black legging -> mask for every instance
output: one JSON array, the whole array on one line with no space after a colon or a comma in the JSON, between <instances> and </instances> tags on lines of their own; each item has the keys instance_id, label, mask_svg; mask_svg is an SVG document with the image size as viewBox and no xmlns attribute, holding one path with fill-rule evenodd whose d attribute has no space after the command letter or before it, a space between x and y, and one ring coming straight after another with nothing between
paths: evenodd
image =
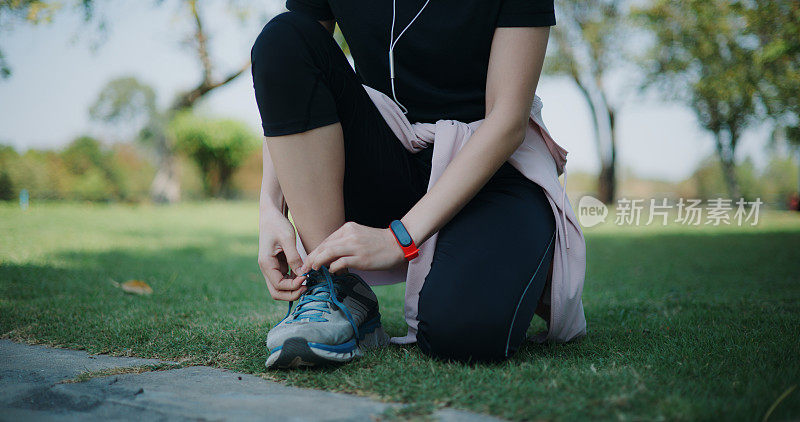
<instances>
[{"instance_id":1,"label":"black legging","mask_svg":"<svg viewBox=\"0 0 800 422\"><path fill-rule=\"evenodd\" d=\"M494 361L509 357L523 341L543 289L552 259L555 224L550 205L541 188L527 179L506 162L472 200L447 224L440 230L431 268L420 294L418 344L423 352L434 357L467 361ZM400 218L425 194L430 173L430 150L413 155L405 149L378 112L343 53L330 34L316 20L297 12L286 12L275 17L263 28L251 51L254 87L265 136L272 137L302 132L338 122L342 125L345 153L344 199L346 220L374 227L387 227L390 221Z\"/></svg>"}]
</instances>

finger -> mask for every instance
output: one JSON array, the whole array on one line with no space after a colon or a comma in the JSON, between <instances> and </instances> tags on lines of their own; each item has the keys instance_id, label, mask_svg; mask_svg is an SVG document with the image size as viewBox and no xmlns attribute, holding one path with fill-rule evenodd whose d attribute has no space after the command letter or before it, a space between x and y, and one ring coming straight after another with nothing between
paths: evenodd
<instances>
[{"instance_id":1,"label":"finger","mask_svg":"<svg viewBox=\"0 0 800 422\"><path fill-rule=\"evenodd\" d=\"M326 249L329 243L329 239L326 239L312 251L306 257L304 265L301 267L300 274L305 274L309 272L314 268L312 264L317 258L322 250Z\"/></svg>"},{"instance_id":2,"label":"finger","mask_svg":"<svg viewBox=\"0 0 800 422\"><path fill-rule=\"evenodd\" d=\"M300 288L306 277L302 276L300 276L293 278L283 278L273 285L275 286L277 290L288 291L294 291Z\"/></svg>"},{"instance_id":3,"label":"finger","mask_svg":"<svg viewBox=\"0 0 800 422\"><path fill-rule=\"evenodd\" d=\"M289 301L295 301L308 289L304 286L294 291L288 291L276 290L272 285L268 285L271 297L276 300Z\"/></svg>"},{"instance_id":4,"label":"finger","mask_svg":"<svg viewBox=\"0 0 800 422\"><path fill-rule=\"evenodd\" d=\"M258 265L260 269L265 276L267 271L274 268L277 268L278 264L276 257L268 254L263 255L259 252L258 261Z\"/></svg>"},{"instance_id":5,"label":"finger","mask_svg":"<svg viewBox=\"0 0 800 422\"><path fill-rule=\"evenodd\" d=\"M354 251L352 245L341 241L331 242L318 252L311 263L311 265L314 269L318 269L324 265L328 265L340 257L351 255Z\"/></svg>"},{"instance_id":6,"label":"finger","mask_svg":"<svg viewBox=\"0 0 800 422\"><path fill-rule=\"evenodd\" d=\"M274 286L278 285L285 276L279 269L275 268L265 271L264 274L265 278L268 284Z\"/></svg>"},{"instance_id":7,"label":"finger","mask_svg":"<svg viewBox=\"0 0 800 422\"><path fill-rule=\"evenodd\" d=\"M355 257L349 256L345 256L347 257L342 257L334 261L330 264L329 269L331 273L336 273L339 271L344 270L348 268L353 267L354 263Z\"/></svg>"},{"instance_id":8,"label":"finger","mask_svg":"<svg viewBox=\"0 0 800 422\"><path fill-rule=\"evenodd\" d=\"M262 272L268 285L273 287L274 290L293 291L297 290L302 284L306 277L286 278L286 273L283 269L279 268L277 257L270 257L262 260L260 264Z\"/></svg>"},{"instance_id":9,"label":"finger","mask_svg":"<svg viewBox=\"0 0 800 422\"><path fill-rule=\"evenodd\" d=\"M297 274L303 274L299 272L303 265L303 261L299 254L297 250L295 237L281 241L281 245L288 264L291 269Z\"/></svg>"},{"instance_id":10,"label":"finger","mask_svg":"<svg viewBox=\"0 0 800 422\"><path fill-rule=\"evenodd\" d=\"M259 266L263 275L268 283L273 284L277 282L284 277L284 272L280 270L280 265L279 261L276 257L272 256L267 256L269 257L259 258Z\"/></svg>"},{"instance_id":11,"label":"finger","mask_svg":"<svg viewBox=\"0 0 800 422\"><path fill-rule=\"evenodd\" d=\"M300 274L304 274L311 270L312 268L311 264L321 249L325 248L327 243L330 239L325 239L315 248L307 254L303 264L300 269Z\"/></svg>"},{"instance_id":12,"label":"finger","mask_svg":"<svg viewBox=\"0 0 800 422\"><path fill-rule=\"evenodd\" d=\"M320 266L324 264L314 266L312 263L316 259L318 259L319 254L334 244L340 244L351 230L350 223L346 223L344 225L335 231L319 244L316 248L307 255L305 262L301 269L301 274L305 274L314 269L319 269Z\"/></svg>"}]
</instances>

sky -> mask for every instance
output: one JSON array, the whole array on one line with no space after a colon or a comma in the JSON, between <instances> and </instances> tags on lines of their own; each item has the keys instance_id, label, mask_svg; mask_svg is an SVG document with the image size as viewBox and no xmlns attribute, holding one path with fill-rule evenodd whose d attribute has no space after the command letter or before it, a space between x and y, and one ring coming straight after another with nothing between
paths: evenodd
<instances>
[{"instance_id":1,"label":"sky","mask_svg":"<svg viewBox=\"0 0 800 422\"><path fill-rule=\"evenodd\" d=\"M107 81L122 76L134 76L155 88L161 105L166 106L178 92L195 84L201 76L196 60L182 45L191 31L185 12L170 2L158 8L150 2L128 0L113 3L100 11L108 20L107 30L102 32L83 22L78 14L63 14L49 24L36 26L22 24L0 31L0 45L14 71L10 79L0 81L0 144L12 145L19 150L61 147L80 134L94 134L111 141L126 137L91 119L87 111ZM616 92L626 93L618 114L618 162L620 170L648 178L676 181L689 177L700 161L714 152L713 138L699 126L691 110L680 104L659 99L657 93L642 94L636 89L635 76L620 72L612 77ZM536 92L544 101L543 119L555 140L569 151L569 171L596 172L599 167L597 151L592 136L588 108L572 82L563 78L544 76ZM211 47L220 75L240 67L248 58L251 45L263 25L271 16L284 10L280 1L256 1L258 16L249 24L244 24L219 10L207 10L208 33L213 36ZM200 106L205 113L241 119L259 131L260 120L252 91L252 79L247 72L230 84L212 93ZM764 165L767 158L765 150L769 129L762 126L744 132L737 154L738 159L749 156L759 165Z\"/></svg>"}]
</instances>

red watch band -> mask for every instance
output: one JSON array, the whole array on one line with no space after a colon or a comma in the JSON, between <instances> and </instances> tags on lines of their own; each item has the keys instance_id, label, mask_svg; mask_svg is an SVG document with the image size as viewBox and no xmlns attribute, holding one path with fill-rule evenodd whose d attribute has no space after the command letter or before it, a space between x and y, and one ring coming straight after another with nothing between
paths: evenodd
<instances>
[{"instance_id":1,"label":"red watch band","mask_svg":"<svg viewBox=\"0 0 800 422\"><path fill-rule=\"evenodd\" d=\"M401 248L407 261L409 261L415 258L419 255L419 250L408 232L400 220L395 220L390 225L390 229L394 236L398 244Z\"/></svg>"},{"instance_id":2,"label":"red watch band","mask_svg":"<svg viewBox=\"0 0 800 422\"><path fill-rule=\"evenodd\" d=\"M409 261L415 258L419 255L419 250L416 245L412 242L412 244L408 246L404 246L400 244L401 249L402 249L405 257L407 261Z\"/></svg>"}]
</instances>

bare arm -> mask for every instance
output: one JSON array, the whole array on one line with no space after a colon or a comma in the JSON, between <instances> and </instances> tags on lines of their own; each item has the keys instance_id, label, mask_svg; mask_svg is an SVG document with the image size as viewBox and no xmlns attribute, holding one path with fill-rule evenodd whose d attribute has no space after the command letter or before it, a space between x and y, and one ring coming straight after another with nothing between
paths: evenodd
<instances>
[{"instance_id":1,"label":"bare arm","mask_svg":"<svg viewBox=\"0 0 800 422\"><path fill-rule=\"evenodd\" d=\"M284 206L283 196L281 190L269 152L265 143L262 147L262 179L260 193L260 211L263 213L277 212L282 214Z\"/></svg>"},{"instance_id":2,"label":"bare arm","mask_svg":"<svg viewBox=\"0 0 800 422\"><path fill-rule=\"evenodd\" d=\"M272 297L279 300L295 300L306 290L300 286L302 279L288 275L290 269L297 271L303 263L296 249L296 240L294 227L284 214L284 199L267 146L263 144L263 165L259 215L259 240L258 263Z\"/></svg>"},{"instance_id":3,"label":"bare arm","mask_svg":"<svg viewBox=\"0 0 800 422\"><path fill-rule=\"evenodd\" d=\"M414 240L420 245L448 222L482 187L521 144L523 140L531 106L542 68L549 34L549 27L526 27L522 28L497 28L493 39L488 69L486 92L486 119L459 152L433 187L402 219L404 224Z\"/></svg>"},{"instance_id":4,"label":"bare arm","mask_svg":"<svg viewBox=\"0 0 800 422\"><path fill-rule=\"evenodd\" d=\"M486 118L434 185L401 220L417 244L421 244L448 222L470 201L500 167L523 142L531 106L543 64L549 32L549 27L525 27L521 28L497 28L493 38L488 69L486 92ZM368 227L350 222L332 234L309 255L301 271L326 265L334 272L348 267L365 270L376 270L389 268L402 262L404 258L389 229Z\"/></svg>"}]
</instances>

